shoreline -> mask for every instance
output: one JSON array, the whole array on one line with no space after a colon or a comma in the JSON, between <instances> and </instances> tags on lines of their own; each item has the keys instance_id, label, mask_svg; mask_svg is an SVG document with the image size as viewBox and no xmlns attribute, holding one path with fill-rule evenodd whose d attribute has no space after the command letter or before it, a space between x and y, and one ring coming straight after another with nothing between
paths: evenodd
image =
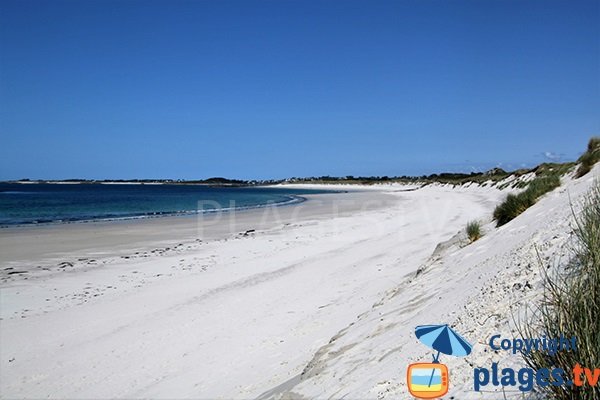
<instances>
[{"instance_id":1,"label":"shoreline","mask_svg":"<svg viewBox=\"0 0 600 400\"><path fill-rule=\"evenodd\" d=\"M329 193L302 195L303 201L287 203L271 203L261 207L227 209L222 212L200 213L181 215L166 215L144 218L127 218L107 220L91 220L66 223L29 224L8 227L0 229L0 247L4 249L0 254L0 280L5 268L17 268L22 269L22 265L35 264L40 270L64 261L75 262L80 258L95 258L99 255L112 254L116 256L126 256L155 247L173 247L178 244L230 238L250 230L265 230L308 219L319 219L328 218L334 214L345 215L358 211L364 206L379 207L385 206L385 196L371 192L350 191L343 193L333 191Z\"/></svg>"}]
</instances>

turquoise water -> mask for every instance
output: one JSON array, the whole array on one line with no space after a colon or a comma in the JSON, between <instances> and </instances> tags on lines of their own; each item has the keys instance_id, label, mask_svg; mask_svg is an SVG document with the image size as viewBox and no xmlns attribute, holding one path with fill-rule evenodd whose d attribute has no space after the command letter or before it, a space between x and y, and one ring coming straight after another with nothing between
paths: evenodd
<instances>
[{"instance_id":1,"label":"turquoise water","mask_svg":"<svg viewBox=\"0 0 600 400\"><path fill-rule=\"evenodd\" d=\"M260 207L270 204L283 204L289 202L302 201L301 194L324 193L320 190L275 188L261 187L212 187L196 185L181 185L91 184L30 184L0 183L0 225L33 224L89 220L110 219L168 215L191 214L219 209Z\"/></svg>"}]
</instances>

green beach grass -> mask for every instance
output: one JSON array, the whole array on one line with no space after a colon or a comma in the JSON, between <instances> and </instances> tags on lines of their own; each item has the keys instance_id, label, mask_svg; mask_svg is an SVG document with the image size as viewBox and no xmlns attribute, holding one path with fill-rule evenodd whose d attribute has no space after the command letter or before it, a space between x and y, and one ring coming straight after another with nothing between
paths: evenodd
<instances>
[{"instance_id":1,"label":"green beach grass","mask_svg":"<svg viewBox=\"0 0 600 400\"><path fill-rule=\"evenodd\" d=\"M509 194L503 202L494 209L493 216L497 222L497 226L501 226L507 223L519 215L534 204L535 204L538 198L554 189L560 185L560 176L557 174L542 175L537 177L529 183L524 191L517 194Z\"/></svg>"},{"instance_id":2,"label":"green beach grass","mask_svg":"<svg viewBox=\"0 0 600 400\"><path fill-rule=\"evenodd\" d=\"M473 242L477 240L482 236L480 223L477 221L472 221L467 224L466 228L466 232L470 242Z\"/></svg>"},{"instance_id":3,"label":"green beach grass","mask_svg":"<svg viewBox=\"0 0 600 400\"><path fill-rule=\"evenodd\" d=\"M600 184L600 180L596 182L586 197L580 215L575 217L575 239L570 261L565 271L548 274L543 267L545 289L544 297L534 313L535 318L522 322L519 331L523 337L538 337L542 334L550 338L562 336L577 338L577 352L564 351L552 356L545 352L532 352L522 355L526 364L535 370L551 367L558 367L570 372L577 363L586 368L600 368ZM600 400L600 383L593 387L588 384L581 386L548 386L540 388L545 398L595 400Z\"/></svg>"},{"instance_id":4,"label":"green beach grass","mask_svg":"<svg viewBox=\"0 0 600 400\"><path fill-rule=\"evenodd\" d=\"M594 137L590 139L588 144L587 151L578 159L579 165L576 174L577 178L581 177L585 175L589 172L596 162L600 161L600 137Z\"/></svg>"}]
</instances>

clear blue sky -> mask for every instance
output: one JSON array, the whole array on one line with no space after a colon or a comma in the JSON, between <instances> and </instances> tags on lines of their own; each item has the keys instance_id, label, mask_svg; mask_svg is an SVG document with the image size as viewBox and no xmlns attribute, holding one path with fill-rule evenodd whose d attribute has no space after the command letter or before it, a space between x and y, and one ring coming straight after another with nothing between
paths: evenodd
<instances>
[{"instance_id":1,"label":"clear blue sky","mask_svg":"<svg viewBox=\"0 0 600 400\"><path fill-rule=\"evenodd\" d=\"M395 175L485 169L498 165L508 168L531 165L550 159L576 159L591 135L600 135L600 1L505 0L467 1L311 1L307 0L239 1L85 1L0 1L0 179L35 178L204 178L218 175L235 178L276 178L317 175Z\"/></svg>"}]
</instances>

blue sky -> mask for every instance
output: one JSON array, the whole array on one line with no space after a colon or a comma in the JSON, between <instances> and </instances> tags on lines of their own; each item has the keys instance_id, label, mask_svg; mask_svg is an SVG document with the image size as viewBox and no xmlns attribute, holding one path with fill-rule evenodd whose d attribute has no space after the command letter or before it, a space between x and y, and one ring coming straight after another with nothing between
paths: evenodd
<instances>
[{"instance_id":1,"label":"blue sky","mask_svg":"<svg viewBox=\"0 0 600 400\"><path fill-rule=\"evenodd\" d=\"M469 1L299 1L122 1L0 1L0 179L123 178L202 178L220 176L251 179L320 175L396 175L485 169L498 165L510 169L554 159L573 160L583 151L590 135L600 135L600 1L509 0Z\"/></svg>"}]
</instances>

